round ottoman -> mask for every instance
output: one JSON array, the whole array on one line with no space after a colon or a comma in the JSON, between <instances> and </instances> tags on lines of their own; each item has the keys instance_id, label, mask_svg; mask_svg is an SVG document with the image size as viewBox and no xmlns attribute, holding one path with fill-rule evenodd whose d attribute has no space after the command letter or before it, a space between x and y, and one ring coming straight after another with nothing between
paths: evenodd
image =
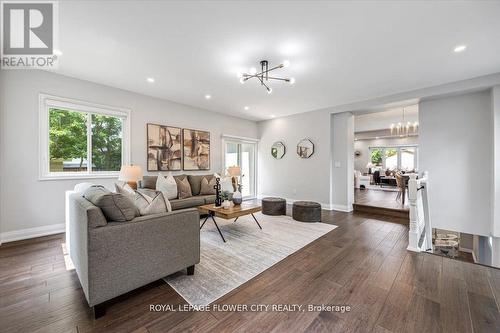
<instances>
[{"instance_id":1,"label":"round ottoman","mask_svg":"<svg viewBox=\"0 0 500 333\"><path fill-rule=\"evenodd\" d=\"M286 200L281 198L271 197L267 197L262 199L262 213L266 215L286 215Z\"/></svg>"},{"instance_id":2,"label":"round ottoman","mask_svg":"<svg viewBox=\"0 0 500 333\"><path fill-rule=\"evenodd\" d=\"M293 203L292 211L292 215L293 219L298 221L305 222L321 222L321 206L319 203L308 201L297 201Z\"/></svg>"}]
</instances>

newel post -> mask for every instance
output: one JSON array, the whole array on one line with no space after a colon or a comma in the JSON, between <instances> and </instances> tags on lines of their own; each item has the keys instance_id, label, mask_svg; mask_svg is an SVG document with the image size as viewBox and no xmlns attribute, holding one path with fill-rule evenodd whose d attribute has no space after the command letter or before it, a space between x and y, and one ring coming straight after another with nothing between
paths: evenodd
<instances>
[{"instance_id":1,"label":"newel post","mask_svg":"<svg viewBox=\"0 0 500 333\"><path fill-rule=\"evenodd\" d=\"M408 196L410 209L409 238L409 244L407 250L418 252L421 252L418 245L419 237L419 223L417 203L418 187L417 178L417 174L410 174L408 184Z\"/></svg>"}]
</instances>

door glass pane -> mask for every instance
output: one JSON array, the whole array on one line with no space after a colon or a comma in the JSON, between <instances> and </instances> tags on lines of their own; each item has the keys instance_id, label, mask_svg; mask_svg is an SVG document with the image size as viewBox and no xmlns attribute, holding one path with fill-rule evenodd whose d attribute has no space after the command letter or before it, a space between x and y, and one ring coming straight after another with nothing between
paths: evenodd
<instances>
[{"instance_id":1,"label":"door glass pane","mask_svg":"<svg viewBox=\"0 0 500 333\"><path fill-rule=\"evenodd\" d=\"M51 108L49 110L49 153L50 159L49 172L81 172L87 170L87 114L80 112Z\"/></svg>"},{"instance_id":2,"label":"door glass pane","mask_svg":"<svg viewBox=\"0 0 500 333\"><path fill-rule=\"evenodd\" d=\"M98 115L93 114L91 118L92 122L91 128L92 130L92 171L119 171L122 164L122 119L117 117Z\"/></svg>"},{"instance_id":3,"label":"door glass pane","mask_svg":"<svg viewBox=\"0 0 500 333\"><path fill-rule=\"evenodd\" d=\"M253 196L255 192L254 184L255 184L254 178L255 170L255 145L251 144L241 143L241 163L242 173L245 177L242 177L242 196Z\"/></svg>"},{"instance_id":4,"label":"door glass pane","mask_svg":"<svg viewBox=\"0 0 500 333\"><path fill-rule=\"evenodd\" d=\"M415 153L416 149L414 148L402 148L401 151L401 169L407 171L414 171L415 169Z\"/></svg>"},{"instance_id":5,"label":"door glass pane","mask_svg":"<svg viewBox=\"0 0 500 333\"><path fill-rule=\"evenodd\" d=\"M398 165L398 153L397 149L391 148L387 148L385 151L385 168L388 169L393 170L397 169Z\"/></svg>"},{"instance_id":6,"label":"door glass pane","mask_svg":"<svg viewBox=\"0 0 500 333\"><path fill-rule=\"evenodd\" d=\"M229 167L238 165L238 143L228 142L227 141L226 146L225 166L224 173L225 173Z\"/></svg>"}]
</instances>

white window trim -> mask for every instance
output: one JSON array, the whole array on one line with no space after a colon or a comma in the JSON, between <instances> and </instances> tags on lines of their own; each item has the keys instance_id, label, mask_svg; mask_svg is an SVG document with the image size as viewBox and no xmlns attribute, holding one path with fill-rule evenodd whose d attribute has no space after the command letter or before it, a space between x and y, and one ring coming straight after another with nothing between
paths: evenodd
<instances>
[{"instance_id":1,"label":"white window trim","mask_svg":"<svg viewBox=\"0 0 500 333\"><path fill-rule=\"evenodd\" d=\"M118 171L104 172L92 172L89 167L86 172L50 172L49 167L49 108L54 107L84 112L88 113L89 115L94 114L117 116L123 118L122 159L122 164L130 164L130 116L131 110L123 108L121 108L78 100L40 93L39 96L39 180L83 179L116 178L119 173ZM87 151L88 160L91 160L91 152ZM90 125L88 129L90 132Z\"/></svg>"},{"instance_id":2,"label":"white window trim","mask_svg":"<svg viewBox=\"0 0 500 333\"><path fill-rule=\"evenodd\" d=\"M221 176L224 176L226 171L225 169L226 161L226 144L229 140L230 142L245 143L250 143L255 144L256 148L254 154L255 161L254 174L254 186L255 192L253 196L242 197L245 200L255 199L257 197L258 189L258 164L259 140L257 139L230 135L222 134L221 146L222 166L223 170L221 170L222 174Z\"/></svg>"}]
</instances>

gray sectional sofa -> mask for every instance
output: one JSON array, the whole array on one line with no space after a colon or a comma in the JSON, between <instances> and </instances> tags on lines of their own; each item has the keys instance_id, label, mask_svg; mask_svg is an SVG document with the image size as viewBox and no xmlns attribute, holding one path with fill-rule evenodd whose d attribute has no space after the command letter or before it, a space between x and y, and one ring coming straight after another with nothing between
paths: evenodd
<instances>
[{"instance_id":1,"label":"gray sectional sofa","mask_svg":"<svg viewBox=\"0 0 500 333\"><path fill-rule=\"evenodd\" d=\"M194 274L194 265L200 262L199 212L196 208L182 209L181 208L205 203L206 197L201 197L188 201L177 203L175 211L159 214L135 217L129 221L121 222L107 221L102 210L78 193L69 194L68 204L70 256L74 265L89 305L94 308L96 318L103 315L105 307L103 303L115 297L179 271L187 268L187 274Z\"/></svg>"},{"instance_id":2,"label":"gray sectional sofa","mask_svg":"<svg viewBox=\"0 0 500 333\"><path fill-rule=\"evenodd\" d=\"M186 174L173 176L177 180L181 180L187 177L189 183L191 187L192 197L181 199L169 199L173 210L183 209L186 208L197 207L202 205L214 203L216 198L215 194L213 195L200 195L201 183L202 179L206 177L209 182L214 176L213 174L203 175L187 175ZM149 190L154 191L156 187L157 176L143 176L143 180L139 183L139 191L147 191Z\"/></svg>"}]
</instances>

